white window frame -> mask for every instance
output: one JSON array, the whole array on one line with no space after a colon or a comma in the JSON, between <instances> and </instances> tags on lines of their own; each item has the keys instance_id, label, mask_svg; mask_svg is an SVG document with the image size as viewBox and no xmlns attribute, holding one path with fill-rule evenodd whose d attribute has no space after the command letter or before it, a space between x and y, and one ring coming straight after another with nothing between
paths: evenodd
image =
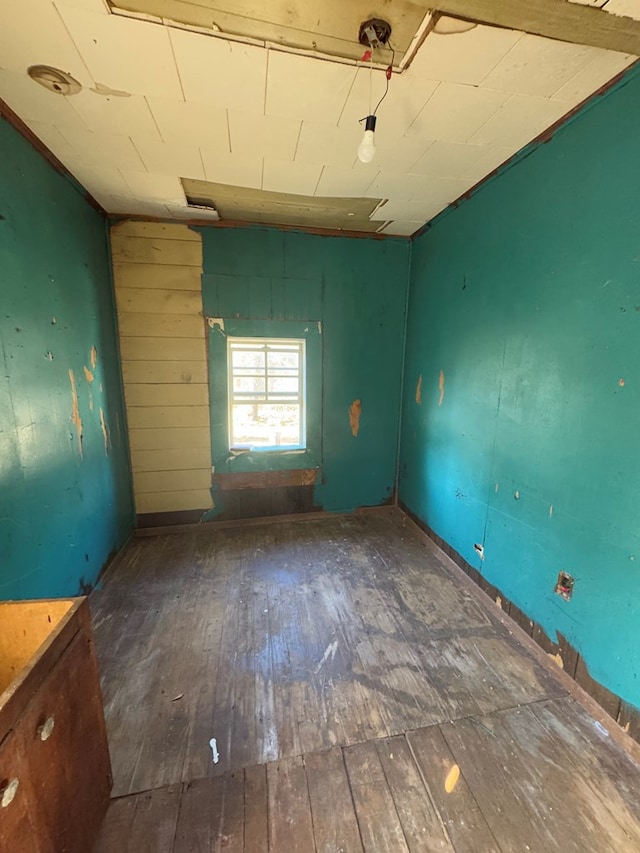
<instances>
[{"instance_id":1,"label":"white window frame","mask_svg":"<svg viewBox=\"0 0 640 853\"><path fill-rule=\"evenodd\" d=\"M241 337L227 336L227 371L228 393L227 398L228 420L228 443L230 451L236 452L257 451L255 452L302 450L306 450L306 340L302 338L275 338L263 336ZM241 445L234 442L233 429L233 405L252 403L274 403L281 402L299 405L299 442L294 444L271 446L257 445L253 446ZM255 351L261 348L265 353L265 392L234 392L234 380L233 351ZM278 368L269 369L267 352L290 351L295 346L299 354L298 389L296 393L288 392L269 392L269 379L278 375Z\"/></svg>"}]
</instances>

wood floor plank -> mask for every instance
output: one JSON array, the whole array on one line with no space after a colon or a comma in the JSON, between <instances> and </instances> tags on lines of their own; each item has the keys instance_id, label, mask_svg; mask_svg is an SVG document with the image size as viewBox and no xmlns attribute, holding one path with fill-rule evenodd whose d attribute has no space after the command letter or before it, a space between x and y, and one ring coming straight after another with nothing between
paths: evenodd
<instances>
[{"instance_id":1,"label":"wood floor plank","mask_svg":"<svg viewBox=\"0 0 640 853\"><path fill-rule=\"evenodd\" d=\"M181 783L137 795L138 800L133 821L128 838L128 845L126 850L131 853L171 853L174 849L174 841L182 788Z\"/></svg>"},{"instance_id":2,"label":"wood floor plank","mask_svg":"<svg viewBox=\"0 0 640 853\"><path fill-rule=\"evenodd\" d=\"M243 853L245 846L245 799L244 770L226 772L224 779L224 788L222 818L217 847L213 848L221 853Z\"/></svg>"},{"instance_id":3,"label":"wood floor plank","mask_svg":"<svg viewBox=\"0 0 640 853\"><path fill-rule=\"evenodd\" d=\"M94 853L123 853L126 849L123 845L129 837L136 809L137 801L135 797L124 797L112 800L102 825L99 837L94 848Z\"/></svg>"},{"instance_id":4,"label":"wood floor plank","mask_svg":"<svg viewBox=\"0 0 640 853\"><path fill-rule=\"evenodd\" d=\"M244 853L268 853L268 810L266 765L258 765L245 769L244 808L245 820L244 833Z\"/></svg>"},{"instance_id":5,"label":"wood floor plank","mask_svg":"<svg viewBox=\"0 0 640 853\"><path fill-rule=\"evenodd\" d=\"M306 755L304 759L308 784L315 842L318 853L334 853L339 850L343 853L362 853L363 849L346 771L340 746L329 750Z\"/></svg>"},{"instance_id":6,"label":"wood floor plank","mask_svg":"<svg viewBox=\"0 0 640 853\"><path fill-rule=\"evenodd\" d=\"M311 811L304 764L300 756L271 763L267 769L268 792L269 834L269 849L276 852L285 851L289 853L312 853L316 850L313 834Z\"/></svg>"},{"instance_id":7,"label":"wood floor plank","mask_svg":"<svg viewBox=\"0 0 640 853\"><path fill-rule=\"evenodd\" d=\"M223 781L221 777L199 779L184 784L176 830L173 853L195 853L195 851L211 851L218 840L222 816L223 794Z\"/></svg>"},{"instance_id":8,"label":"wood floor plank","mask_svg":"<svg viewBox=\"0 0 640 853\"><path fill-rule=\"evenodd\" d=\"M452 843L443 820L434 804L415 763L408 743L404 736L400 735L387 739L378 741L376 745L385 776L395 803L408 847L412 853L455 853Z\"/></svg>"},{"instance_id":9,"label":"wood floor plank","mask_svg":"<svg viewBox=\"0 0 640 853\"><path fill-rule=\"evenodd\" d=\"M455 768L459 765L437 725L407 733L406 737L431 798L443 820L448 834L457 853L500 853L500 849L463 774L461 774L455 784Z\"/></svg>"},{"instance_id":10,"label":"wood floor plank","mask_svg":"<svg viewBox=\"0 0 640 853\"><path fill-rule=\"evenodd\" d=\"M385 777L374 741L345 748L344 753L346 766L362 841L366 853L408 853L409 850L393 798Z\"/></svg>"}]
</instances>

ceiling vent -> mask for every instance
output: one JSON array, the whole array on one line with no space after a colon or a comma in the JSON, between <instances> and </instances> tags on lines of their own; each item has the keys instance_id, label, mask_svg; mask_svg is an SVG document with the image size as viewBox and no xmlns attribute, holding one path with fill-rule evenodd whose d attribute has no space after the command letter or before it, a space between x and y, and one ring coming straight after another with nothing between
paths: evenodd
<instances>
[{"instance_id":1,"label":"ceiling vent","mask_svg":"<svg viewBox=\"0 0 640 853\"><path fill-rule=\"evenodd\" d=\"M36 82L53 93L67 96L75 94L81 91L82 87L80 83L68 73L56 68L45 65L35 65L29 67L27 71L28 75Z\"/></svg>"}]
</instances>

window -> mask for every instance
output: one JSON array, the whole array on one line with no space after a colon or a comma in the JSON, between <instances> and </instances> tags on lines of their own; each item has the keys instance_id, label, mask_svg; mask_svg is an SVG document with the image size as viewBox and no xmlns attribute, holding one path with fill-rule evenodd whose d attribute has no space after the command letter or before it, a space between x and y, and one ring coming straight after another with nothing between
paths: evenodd
<instances>
[{"instance_id":1,"label":"window","mask_svg":"<svg viewBox=\"0 0 640 853\"><path fill-rule=\"evenodd\" d=\"M249 450L304 449L306 445L305 390L305 340L293 338L251 338L227 337L228 370L229 446L231 450Z\"/></svg>"}]
</instances>

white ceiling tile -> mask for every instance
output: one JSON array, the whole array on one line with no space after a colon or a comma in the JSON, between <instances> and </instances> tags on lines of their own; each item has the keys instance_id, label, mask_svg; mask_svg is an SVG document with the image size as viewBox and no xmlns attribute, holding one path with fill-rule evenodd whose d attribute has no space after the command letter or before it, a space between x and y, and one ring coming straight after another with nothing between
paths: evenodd
<instances>
[{"instance_id":1,"label":"white ceiling tile","mask_svg":"<svg viewBox=\"0 0 640 853\"><path fill-rule=\"evenodd\" d=\"M557 91L554 96L554 100L563 100L572 106L582 101L626 68L636 62L637 57L610 51L598 51L589 64Z\"/></svg>"},{"instance_id":2,"label":"white ceiling tile","mask_svg":"<svg viewBox=\"0 0 640 853\"><path fill-rule=\"evenodd\" d=\"M352 164L362 137L363 129L357 125L351 125L340 127L326 123L325 124L303 121L295 157L296 162L328 165L332 165L343 168Z\"/></svg>"},{"instance_id":3,"label":"white ceiling tile","mask_svg":"<svg viewBox=\"0 0 640 853\"><path fill-rule=\"evenodd\" d=\"M68 168L75 164L78 159L77 153L67 140L56 127L48 123L26 120L26 124L43 144Z\"/></svg>"},{"instance_id":4,"label":"white ceiling tile","mask_svg":"<svg viewBox=\"0 0 640 853\"><path fill-rule=\"evenodd\" d=\"M399 220L419 222L424 223L430 219L447 206L447 202L415 201L404 201L390 200L378 208L371 217L371 221L382 221Z\"/></svg>"},{"instance_id":5,"label":"white ceiling tile","mask_svg":"<svg viewBox=\"0 0 640 853\"><path fill-rule=\"evenodd\" d=\"M510 97L508 93L452 83L441 83L407 132L408 136L418 136L430 139L453 142L468 142L473 135L500 107Z\"/></svg>"},{"instance_id":6,"label":"white ceiling tile","mask_svg":"<svg viewBox=\"0 0 640 853\"><path fill-rule=\"evenodd\" d=\"M148 98L148 103L162 138L167 142L177 144L184 142L185 134L199 146L229 153L229 145L226 109L214 107L210 105L163 98Z\"/></svg>"},{"instance_id":7,"label":"white ceiling tile","mask_svg":"<svg viewBox=\"0 0 640 853\"><path fill-rule=\"evenodd\" d=\"M166 218L167 211L165 205L158 201L151 201L136 199L126 196L121 196L105 194L97 194L96 199L108 213L117 214L127 214L145 216L163 217Z\"/></svg>"},{"instance_id":8,"label":"white ceiling tile","mask_svg":"<svg viewBox=\"0 0 640 853\"><path fill-rule=\"evenodd\" d=\"M456 143L436 141L429 147L425 153L411 168L411 173L457 179L467 170L481 159L487 150L487 146L464 143Z\"/></svg>"},{"instance_id":9,"label":"white ceiling tile","mask_svg":"<svg viewBox=\"0 0 640 853\"><path fill-rule=\"evenodd\" d=\"M393 220L384 227L380 233L390 234L397 236L411 236L425 224L424 220L418 221L413 221Z\"/></svg>"},{"instance_id":10,"label":"white ceiling tile","mask_svg":"<svg viewBox=\"0 0 640 853\"><path fill-rule=\"evenodd\" d=\"M201 153L204 164L206 180L229 185L261 189L262 179L263 159L261 155L251 157L237 154L233 154L202 148Z\"/></svg>"},{"instance_id":11,"label":"white ceiling tile","mask_svg":"<svg viewBox=\"0 0 640 853\"><path fill-rule=\"evenodd\" d=\"M303 195L313 195L319 180L322 169L322 165L292 162L270 159L265 159L263 175L262 189L270 191Z\"/></svg>"},{"instance_id":12,"label":"white ceiling tile","mask_svg":"<svg viewBox=\"0 0 640 853\"><path fill-rule=\"evenodd\" d=\"M269 51L266 100L266 114L316 122L337 123L354 80L355 74L354 67L276 51Z\"/></svg>"},{"instance_id":13,"label":"white ceiling tile","mask_svg":"<svg viewBox=\"0 0 640 853\"><path fill-rule=\"evenodd\" d=\"M513 146L519 148L526 144L564 115L568 109L566 103L543 98L521 95L513 95L506 104L487 121L474 135L470 141L474 143L495 145L503 147Z\"/></svg>"},{"instance_id":14,"label":"white ceiling tile","mask_svg":"<svg viewBox=\"0 0 640 853\"><path fill-rule=\"evenodd\" d=\"M251 156L259 151L263 156L283 160L294 160L301 123L297 120L263 115L259 115L233 110L228 110L230 144L232 153Z\"/></svg>"},{"instance_id":15,"label":"white ceiling tile","mask_svg":"<svg viewBox=\"0 0 640 853\"><path fill-rule=\"evenodd\" d=\"M39 85L25 74L20 74L15 72L0 70L0 96L20 117L24 122L35 121L42 123L71 126L82 130L85 126L71 105L74 97L65 97L51 92Z\"/></svg>"},{"instance_id":16,"label":"white ceiling tile","mask_svg":"<svg viewBox=\"0 0 640 853\"><path fill-rule=\"evenodd\" d=\"M203 179L205 175L200 150L197 146L197 141L190 141L184 144L169 143L135 137L133 141L146 170L153 174Z\"/></svg>"},{"instance_id":17,"label":"white ceiling tile","mask_svg":"<svg viewBox=\"0 0 640 853\"><path fill-rule=\"evenodd\" d=\"M56 5L60 5L69 6L81 9L85 11L103 14L109 14L110 12L108 5L107 0L61 0L61 2L57 0Z\"/></svg>"},{"instance_id":18,"label":"white ceiling tile","mask_svg":"<svg viewBox=\"0 0 640 853\"><path fill-rule=\"evenodd\" d=\"M511 30L485 26L478 26L466 32L450 35L439 34L432 31L424 41L403 77L414 82L424 79L475 85L479 84L505 56L521 37L522 33Z\"/></svg>"},{"instance_id":19,"label":"white ceiling tile","mask_svg":"<svg viewBox=\"0 0 640 853\"><path fill-rule=\"evenodd\" d=\"M448 203L459 197L469 186L468 179L455 180L432 176L387 172L381 171L365 192L368 197L379 197L393 199L400 201L414 201L432 203L443 201ZM411 219L415 217L399 217Z\"/></svg>"},{"instance_id":20,"label":"white ceiling tile","mask_svg":"<svg viewBox=\"0 0 640 853\"><path fill-rule=\"evenodd\" d=\"M525 35L483 81L483 86L492 89L506 90L513 93L550 97L587 65L599 51L595 48L562 42L531 35Z\"/></svg>"},{"instance_id":21,"label":"white ceiling tile","mask_svg":"<svg viewBox=\"0 0 640 853\"><path fill-rule=\"evenodd\" d=\"M125 196L132 195L130 190L117 168L104 168L93 166L87 166L79 163L74 165L71 171L75 178L94 196L98 194L121 195Z\"/></svg>"},{"instance_id":22,"label":"white ceiling tile","mask_svg":"<svg viewBox=\"0 0 640 853\"><path fill-rule=\"evenodd\" d=\"M167 28L126 17L85 12L80 9L60 5L60 12L73 39L95 81L110 87L134 94L182 98L181 89Z\"/></svg>"},{"instance_id":23,"label":"white ceiling tile","mask_svg":"<svg viewBox=\"0 0 640 853\"><path fill-rule=\"evenodd\" d=\"M376 150L373 162L381 169L400 172L405 171L412 171L412 167L433 144L433 140L426 139L418 135L412 136L397 136L388 130L386 124L382 124L376 132L375 144Z\"/></svg>"},{"instance_id":24,"label":"white ceiling tile","mask_svg":"<svg viewBox=\"0 0 640 853\"><path fill-rule=\"evenodd\" d=\"M378 121L376 132L380 133L384 129L394 136L404 134L414 121L438 86L438 81L410 79L404 75L392 75L387 95L379 105L376 113ZM360 125L362 134L364 128L359 121L369 114L370 108L374 111L385 91L386 82L383 71L374 71L372 76L368 68L360 66L339 121L340 127ZM370 101L369 92L370 78L372 83L372 97Z\"/></svg>"},{"instance_id":25,"label":"white ceiling tile","mask_svg":"<svg viewBox=\"0 0 640 853\"><path fill-rule=\"evenodd\" d=\"M92 165L101 168L121 168L137 170L145 168L130 138L122 134L110 133L93 133L87 130L80 131L74 128L72 131L68 131L66 125L59 128L61 132L75 152L75 158L78 163L88 166Z\"/></svg>"},{"instance_id":26,"label":"white ceiling tile","mask_svg":"<svg viewBox=\"0 0 640 853\"><path fill-rule=\"evenodd\" d=\"M157 128L146 101L142 96L121 97L117 96L107 96L95 93L89 90L85 90L68 99L69 103L90 131L98 133L109 133L116 129L128 135L142 136L161 141Z\"/></svg>"},{"instance_id":27,"label":"white ceiling tile","mask_svg":"<svg viewBox=\"0 0 640 853\"><path fill-rule=\"evenodd\" d=\"M85 86L88 82L88 71L61 18L52 3L41 0L1 0L0 47L0 67L22 73L31 65L44 64L60 68L76 77Z\"/></svg>"},{"instance_id":28,"label":"white ceiling tile","mask_svg":"<svg viewBox=\"0 0 640 853\"><path fill-rule=\"evenodd\" d=\"M366 191L378 174L378 168L372 163L367 165L359 164L354 168L342 168L331 166L324 166L315 194L318 197L346 197L350 198L363 197Z\"/></svg>"},{"instance_id":29,"label":"white ceiling tile","mask_svg":"<svg viewBox=\"0 0 640 853\"><path fill-rule=\"evenodd\" d=\"M481 180L507 161L511 157L517 152L518 146L507 147L491 145L489 146L482 146L485 152L483 156L475 163L471 165L461 173L460 178L469 181L472 186Z\"/></svg>"},{"instance_id":30,"label":"white ceiling tile","mask_svg":"<svg viewBox=\"0 0 640 853\"><path fill-rule=\"evenodd\" d=\"M239 108L260 114L264 113L264 99L267 51L262 48L178 29L170 29L170 35L186 101L210 104L224 108Z\"/></svg>"},{"instance_id":31,"label":"white ceiling tile","mask_svg":"<svg viewBox=\"0 0 640 853\"><path fill-rule=\"evenodd\" d=\"M173 176L153 174L145 172L123 171L122 176L128 190L134 197L151 201L160 201L164 203L185 203L185 196L178 176Z\"/></svg>"}]
</instances>

